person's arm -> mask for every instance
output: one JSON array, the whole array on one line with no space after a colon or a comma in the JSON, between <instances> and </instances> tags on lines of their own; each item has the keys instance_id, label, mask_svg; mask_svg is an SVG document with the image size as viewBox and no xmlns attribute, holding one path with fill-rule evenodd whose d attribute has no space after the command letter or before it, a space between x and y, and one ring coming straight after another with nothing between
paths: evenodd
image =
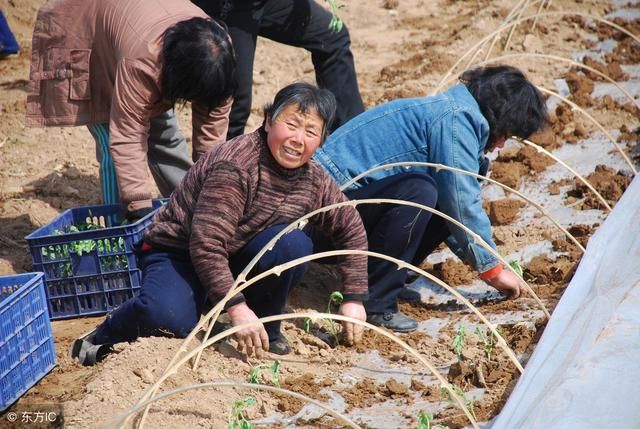
<instances>
[{"instance_id":1,"label":"person's arm","mask_svg":"<svg viewBox=\"0 0 640 429\"><path fill-rule=\"evenodd\" d=\"M509 298L517 298L526 293L526 288L524 283L521 278L509 270L505 269L502 264L499 263L491 269L481 273L480 278L490 285L498 290Z\"/></svg>"},{"instance_id":2,"label":"person's arm","mask_svg":"<svg viewBox=\"0 0 640 429\"><path fill-rule=\"evenodd\" d=\"M116 172L121 201L128 213L152 207L152 192L149 183L147 160L147 145L150 123L150 111L153 100L158 98L155 84L151 76L139 62L123 60L117 67L115 84L111 103L109 133L109 146Z\"/></svg>"},{"instance_id":3,"label":"person's arm","mask_svg":"<svg viewBox=\"0 0 640 429\"><path fill-rule=\"evenodd\" d=\"M475 116L465 111L456 111L444 116L431 127L429 135L430 143L429 148L432 161L475 173L479 171L479 159L481 155L480 139L486 138L483 134L487 132ZM438 205L442 211L468 227L477 234L490 246L495 249L490 221L482 206L480 182L475 177L449 171L441 170L435 174L439 194ZM499 265L499 260L480 244L473 242L473 238L456 225L449 224L451 235L446 242L454 253L481 273L488 272ZM509 284L508 286L496 280L493 285L489 280L493 277L483 279L501 291L515 291L515 287L505 275L501 275Z\"/></svg>"},{"instance_id":4,"label":"person's arm","mask_svg":"<svg viewBox=\"0 0 640 429\"><path fill-rule=\"evenodd\" d=\"M229 124L229 115L233 99L229 98L226 103L210 111L204 106L196 102L192 104L192 129L193 127L192 140L193 148L192 157L194 162L214 145L225 142Z\"/></svg>"},{"instance_id":5,"label":"person's arm","mask_svg":"<svg viewBox=\"0 0 640 429\"><path fill-rule=\"evenodd\" d=\"M227 244L234 235L243 213L250 189L250 180L242 170L227 162L221 162L213 166L201 189L192 219L189 249L193 266L212 303L220 301L232 287L234 278L229 267L229 255L227 251ZM258 354L269 347L268 337L262 324L257 324L235 333L239 351L245 350L250 355L254 352ZM241 293L229 300L225 307L234 326L257 319L256 314L245 304L244 297Z\"/></svg>"},{"instance_id":6,"label":"person's arm","mask_svg":"<svg viewBox=\"0 0 640 429\"><path fill-rule=\"evenodd\" d=\"M330 237L336 249L345 249L368 250L366 232L358 211L352 206L347 205L321 214L312 218L312 222L328 237ZM344 300L339 309L340 314L364 321L366 320L366 312L362 302L368 298L367 255L348 255L339 258L338 266L341 272L344 283L344 289L343 294ZM347 200L334 181L325 175L322 190L321 206L326 206ZM362 339L363 326L350 322L343 322L344 337L347 344L356 344Z\"/></svg>"}]
</instances>

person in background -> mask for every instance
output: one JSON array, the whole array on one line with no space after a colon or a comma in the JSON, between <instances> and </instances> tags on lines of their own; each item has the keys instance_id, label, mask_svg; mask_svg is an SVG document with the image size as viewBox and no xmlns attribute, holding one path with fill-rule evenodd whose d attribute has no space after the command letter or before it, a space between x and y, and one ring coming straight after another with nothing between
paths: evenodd
<instances>
[{"instance_id":1,"label":"person in background","mask_svg":"<svg viewBox=\"0 0 640 429\"><path fill-rule=\"evenodd\" d=\"M436 96L394 100L363 113L337 129L313 157L341 186L369 169L386 164L405 161L437 163L483 175L487 174L488 162L485 153L503 147L506 138L513 136L525 138L549 124L545 101L535 86L517 69L507 65L468 70L461 75L459 84ZM363 204L357 206L367 231L370 251L379 252L418 266L443 241L460 258L480 273L480 278L506 295L517 298L525 289L520 278L504 268L496 258L460 228L427 211L407 206L388 204ZM490 222L482 206L480 182L473 177L444 170L420 167L398 167L382 170L361 179L346 189L346 195L351 199L382 198L404 200L421 204L441 211L468 227L495 249ZM365 304L369 322L400 332L416 330L417 322L398 310L398 299L406 282L407 269L397 270L396 264L377 258L369 258L368 270L370 295Z\"/></svg>"},{"instance_id":2,"label":"person in background","mask_svg":"<svg viewBox=\"0 0 640 429\"><path fill-rule=\"evenodd\" d=\"M331 92L306 83L294 83L280 90L271 105L265 108L263 125L255 131L214 147L197 161L172 195L168 204L159 210L145 234L139 255L142 272L142 284L139 294L116 309L93 332L74 342L71 355L86 365L92 365L103 356L108 344L135 340L138 336L165 335L185 337L193 330L203 312L221 300L231 288L235 278L270 240L291 222L318 208L347 200L335 183L310 157L322 143L335 111L335 100ZM228 301L224 307L233 326L263 317L283 313L290 290L301 278L307 267L303 264L262 279ZM367 250L366 232L356 209L348 205L312 217L309 222L329 237L338 248ZM344 285L344 299L338 313L364 321L366 314L362 303L367 297L366 255L347 255L339 263ZM265 351L283 355L291 351L287 339L282 335L279 321L247 327L235 334L239 349L250 354ZM312 239L298 228L282 237L258 262L248 279L276 266L313 253ZM349 345L361 340L362 326L345 321L343 335Z\"/></svg>"},{"instance_id":3,"label":"person in background","mask_svg":"<svg viewBox=\"0 0 640 429\"><path fill-rule=\"evenodd\" d=\"M39 10L33 34L33 52L30 70L31 85L27 98L27 126L61 126L86 125L97 143L96 152L100 167L102 199L105 204L122 203L131 221L150 213L152 192L148 182L148 166L162 195L169 196L194 161L215 144L224 142L228 126L228 115L235 86L235 59L227 31L188 0L107 0L97 1L75 0L49 0ZM172 109L176 103L191 102L193 129L193 156L188 156L186 142L180 131Z\"/></svg>"},{"instance_id":4,"label":"person in background","mask_svg":"<svg viewBox=\"0 0 640 429\"><path fill-rule=\"evenodd\" d=\"M334 17L330 12L313 0L191 0L213 17L220 19L226 23L233 42L238 64L237 72L238 80L238 89L235 95L230 115L228 138L232 138L242 134L251 111L253 74L257 36L263 37L284 44L302 48L310 52L318 85L331 91L337 99L335 128L365 110L359 91L353 57L350 47L350 37L346 26L338 25L339 29L330 25Z\"/></svg>"},{"instance_id":5,"label":"person in background","mask_svg":"<svg viewBox=\"0 0 640 429\"><path fill-rule=\"evenodd\" d=\"M0 59L1 59L13 54L17 54L20 50L19 45L13 34L5 17L2 11L0 9Z\"/></svg>"}]
</instances>

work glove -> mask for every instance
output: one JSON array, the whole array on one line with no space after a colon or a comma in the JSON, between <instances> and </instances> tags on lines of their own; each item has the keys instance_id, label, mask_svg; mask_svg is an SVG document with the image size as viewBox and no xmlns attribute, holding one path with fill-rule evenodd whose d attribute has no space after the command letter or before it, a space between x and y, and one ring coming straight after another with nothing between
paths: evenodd
<instances>
[{"instance_id":1,"label":"work glove","mask_svg":"<svg viewBox=\"0 0 640 429\"><path fill-rule=\"evenodd\" d=\"M125 221L123 224L132 224L138 221L152 212L153 208L149 207L146 207L135 210L126 212Z\"/></svg>"}]
</instances>

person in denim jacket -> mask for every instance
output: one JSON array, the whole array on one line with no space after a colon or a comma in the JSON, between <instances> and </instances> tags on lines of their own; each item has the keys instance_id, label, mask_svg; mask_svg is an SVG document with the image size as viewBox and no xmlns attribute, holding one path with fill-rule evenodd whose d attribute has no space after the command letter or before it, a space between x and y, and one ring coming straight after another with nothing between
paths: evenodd
<instances>
[{"instance_id":1,"label":"person in denim jacket","mask_svg":"<svg viewBox=\"0 0 640 429\"><path fill-rule=\"evenodd\" d=\"M436 96L395 100L366 111L337 129L315 153L314 158L340 185L376 166L405 161L437 163L484 175L488 168L487 152L503 147L505 139L511 136L526 138L549 124L544 98L531 82L518 69L508 66L493 66L468 70L461 75L459 84ZM418 266L442 241L461 259L477 270L484 281L506 295L516 299L524 290L523 282L509 270L505 270L496 258L461 229L426 211L412 207L388 204L365 204L357 206L367 230L370 251L382 253ZM440 210L468 227L495 249L490 222L482 206L480 183L475 177L432 168L416 167L398 167L370 174L348 187L345 192L350 199L381 198L400 199L422 204ZM401 332L409 332L417 328L417 322L398 311L397 301L406 281L407 269L397 270L396 264L377 258L369 258L368 268L370 295L365 304L369 322Z\"/></svg>"}]
</instances>

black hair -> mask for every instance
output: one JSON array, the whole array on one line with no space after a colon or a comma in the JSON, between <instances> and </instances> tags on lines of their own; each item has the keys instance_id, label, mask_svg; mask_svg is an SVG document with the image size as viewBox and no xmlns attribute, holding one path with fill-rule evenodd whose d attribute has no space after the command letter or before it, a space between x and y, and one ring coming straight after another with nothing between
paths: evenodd
<instances>
[{"instance_id":1,"label":"black hair","mask_svg":"<svg viewBox=\"0 0 640 429\"><path fill-rule=\"evenodd\" d=\"M481 67L465 71L460 77L477 102L483 115L488 121L490 130L489 149L494 145L499 138L514 136L525 138L549 125L549 119L544 98L538 89L515 66L497 66Z\"/></svg>"},{"instance_id":2,"label":"black hair","mask_svg":"<svg viewBox=\"0 0 640 429\"><path fill-rule=\"evenodd\" d=\"M163 61L161 83L163 94L172 104L181 102L194 101L204 104L210 110L221 105L232 96L236 88L235 70L236 66L235 58L231 42L225 28L213 20L198 17L194 17L177 23L167 29L163 35L162 57Z\"/></svg>"},{"instance_id":3,"label":"black hair","mask_svg":"<svg viewBox=\"0 0 640 429\"><path fill-rule=\"evenodd\" d=\"M264 107L264 120L266 121L268 116L272 123L286 107L292 104L297 104L299 112L306 113L311 109L315 110L323 121L323 128L320 141L324 142L327 132L330 128L335 116L336 104L335 97L331 91L323 89L311 84L303 82L296 82L285 87L278 91L274 99L273 103L269 104Z\"/></svg>"}]
</instances>

